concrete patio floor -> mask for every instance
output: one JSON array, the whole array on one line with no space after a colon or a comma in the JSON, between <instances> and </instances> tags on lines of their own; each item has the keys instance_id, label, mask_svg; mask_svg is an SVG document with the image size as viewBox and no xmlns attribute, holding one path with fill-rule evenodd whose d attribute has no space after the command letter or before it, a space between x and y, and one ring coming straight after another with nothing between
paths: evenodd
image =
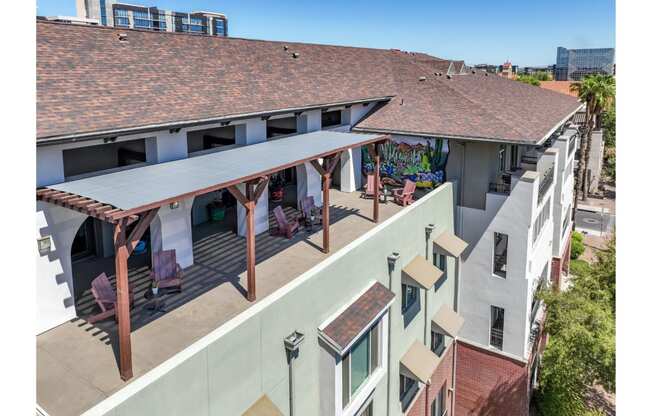
<instances>
[{"instance_id":1,"label":"concrete patio floor","mask_svg":"<svg viewBox=\"0 0 652 416\"><path fill-rule=\"evenodd\" d=\"M145 300L142 295L149 284L147 266L130 267L130 281L136 284L135 304L132 310L132 353L134 380L217 328L252 305L242 294L246 284L246 241L224 227L217 231L209 226L199 227L194 231L194 265L184 270L184 291L177 295L168 295L165 306L166 312L153 315L144 309ZM128 384L120 379L117 361L117 337L115 321L109 320L92 325L78 318L37 336L37 403L53 416L78 415ZM322 229L309 233L303 229L290 240L263 233L257 236L257 297L259 301L297 277L372 228L373 201L360 198L360 192L346 193L331 189L331 254L321 253ZM391 202L380 204L380 217L382 222L400 211L401 207ZM76 303L78 311L90 310L94 304L88 297Z\"/></svg>"}]
</instances>

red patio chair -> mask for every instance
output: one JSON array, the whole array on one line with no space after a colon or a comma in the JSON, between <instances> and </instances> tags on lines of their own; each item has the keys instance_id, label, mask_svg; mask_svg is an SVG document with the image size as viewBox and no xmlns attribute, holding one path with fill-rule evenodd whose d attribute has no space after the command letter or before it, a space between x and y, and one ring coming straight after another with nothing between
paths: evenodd
<instances>
[{"instance_id":1,"label":"red patio chair","mask_svg":"<svg viewBox=\"0 0 652 416\"><path fill-rule=\"evenodd\" d=\"M301 220L305 222L309 217L310 219L311 212L317 208L319 212L315 222L321 223L321 208L316 207L313 196L307 196L302 199L301 204Z\"/></svg>"},{"instance_id":2,"label":"red patio chair","mask_svg":"<svg viewBox=\"0 0 652 416\"><path fill-rule=\"evenodd\" d=\"M117 319L116 311L117 305L117 295L105 273L102 273L94 279L91 284L91 291L101 311L101 312L88 318L87 321L91 324L108 318L113 316ZM132 284L129 284L129 298L130 306L132 306L134 300Z\"/></svg>"},{"instance_id":3,"label":"red patio chair","mask_svg":"<svg viewBox=\"0 0 652 416\"><path fill-rule=\"evenodd\" d=\"M278 228L275 232L276 235L282 235L289 239L298 231L299 227L299 223L295 220L289 221L286 216L281 206L277 206L273 211L276 220L278 224Z\"/></svg>"},{"instance_id":4,"label":"red patio chair","mask_svg":"<svg viewBox=\"0 0 652 416\"><path fill-rule=\"evenodd\" d=\"M180 266L176 260L176 252L173 248L172 250L165 250L154 253L152 259L152 269L150 275L153 281L157 283L159 289L164 288L168 288L177 289L181 292L183 274Z\"/></svg>"},{"instance_id":5,"label":"red patio chair","mask_svg":"<svg viewBox=\"0 0 652 416\"><path fill-rule=\"evenodd\" d=\"M383 184L379 181L376 181L376 179L375 175L373 175L369 174L368 176L367 174L367 180L365 189L363 192L362 196L365 198L373 198L374 196L374 187L377 183L378 191L378 193L379 197L382 193Z\"/></svg>"},{"instance_id":6,"label":"red patio chair","mask_svg":"<svg viewBox=\"0 0 652 416\"><path fill-rule=\"evenodd\" d=\"M403 206L410 205L413 201L413 196L416 189L416 183L409 180L406 180L402 189L395 189L393 192L394 201L399 204Z\"/></svg>"}]
</instances>

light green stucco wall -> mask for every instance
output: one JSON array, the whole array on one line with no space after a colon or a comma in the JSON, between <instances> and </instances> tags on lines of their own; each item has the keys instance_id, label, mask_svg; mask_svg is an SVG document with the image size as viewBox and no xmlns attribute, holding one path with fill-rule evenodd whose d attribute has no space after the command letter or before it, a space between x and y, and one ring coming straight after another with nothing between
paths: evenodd
<instances>
[{"instance_id":1,"label":"light green stucco wall","mask_svg":"<svg viewBox=\"0 0 652 416\"><path fill-rule=\"evenodd\" d=\"M288 415L288 370L283 339L296 329L306 335L295 363L296 415L315 415L319 413L320 391L318 326L375 279L388 287L390 278L387 257L394 251L400 252L400 259L392 276L392 289L397 295L391 310L390 350L391 414L400 414L398 395L399 359L415 339L423 340L424 327L423 304L423 290L421 290L421 309L405 329L401 313L400 297L401 269L417 254L426 255L425 226L435 224L431 240L444 230L453 230L453 200L451 183L447 183L350 244L290 284L300 283L285 295L274 301L224 335L147 386L131 395L108 414L115 415L155 414L160 415L239 415L263 394L267 394L284 414ZM428 322L443 302L453 306L455 270L455 259L449 259L447 281L435 292L431 289L428 310ZM385 375L374 393L374 416L387 415L387 380Z\"/></svg>"}]
</instances>

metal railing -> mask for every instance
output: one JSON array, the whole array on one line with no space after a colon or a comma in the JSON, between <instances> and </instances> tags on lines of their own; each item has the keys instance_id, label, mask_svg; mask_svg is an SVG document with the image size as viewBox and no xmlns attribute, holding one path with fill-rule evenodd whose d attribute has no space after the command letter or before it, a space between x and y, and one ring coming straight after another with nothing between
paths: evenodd
<instances>
[{"instance_id":1,"label":"metal railing","mask_svg":"<svg viewBox=\"0 0 652 416\"><path fill-rule=\"evenodd\" d=\"M505 331L498 329L491 329L490 336L490 344L494 347L502 350L503 344L503 332Z\"/></svg>"},{"instance_id":2,"label":"metal railing","mask_svg":"<svg viewBox=\"0 0 652 416\"><path fill-rule=\"evenodd\" d=\"M572 136L569 142L567 155L570 156L571 154L575 149L577 134L576 134Z\"/></svg>"},{"instance_id":3,"label":"metal railing","mask_svg":"<svg viewBox=\"0 0 652 416\"><path fill-rule=\"evenodd\" d=\"M547 169L544 173L541 179L539 184L538 197L538 203L540 203L545 195L552 184L554 179L554 166Z\"/></svg>"},{"instance_id":4,"label":"metal railing","mask_svg":"<svg viewBox=\"0 0 652 416\"><path fill-rule=\"evenodd\" d=\"M524 154L521 158L521 163L531 164L535 164L535 166L538 162L538 156L534 155L530 155Z\"/></svg>"}]
</instances>

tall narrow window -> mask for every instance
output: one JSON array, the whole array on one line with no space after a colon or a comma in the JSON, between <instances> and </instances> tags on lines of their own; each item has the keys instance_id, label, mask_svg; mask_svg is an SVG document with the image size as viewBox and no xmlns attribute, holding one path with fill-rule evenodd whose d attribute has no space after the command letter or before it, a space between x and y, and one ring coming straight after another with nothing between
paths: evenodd
<instances>
[{"instance_id":1,"label":"tall narrow window","mask_svg":"<svg viewBox=\"0 0 652 416\"><path fill-rule=\"evenodd\" d=\"M380 328L377 323L355 343L349 352L344 355L342 359L342 407L346 407L350 400L373 372L379 365L380 347Z\"/></svg>"},{"instance_id":2,"label":"tall narrow window","mask_svg":"<svg viewBox=\"0 0 652 416\"><path fill-rule=\"evenodd\" d=\"M442 416L445 414L447 405L446 400L446 383L445 381L443 385L441 388L438 393L437 399L438 405L438 411L437 416Z\"/></svg>"},{"instance_id":3,"label":"tall narrow window","mask_svg":"<svg viewBox=\"0 0 652 416\"><path fill-rule=\"evenodd\" d=\"M418 288L406 284L402 284L402 311L404 312L412 306L416 302L418 293Z\"/></svg>"},{"instance_id":4,"label":"tall narrow window","mask_svg":"<svg viewBox=\"0 0 652 416\"><path fill-rule=\"evenodd\" d=\"M432 350L437 356L441 356L442 352L444 351L445 345L445 338L443 334L435 331L431 331L431 342Z\"/></svg>"},{"instance_id":5,"label":"tall narrow window","mask_svg":"<svg viewBox=\"0 0 652 416\"><path fill-rule=\"evenodd\" d=\"M498 233L494 233L494 248L493 271L494 274L503 278L506 278L507 266L507 259L508 237L506 234Z\"/></svg>"},{"instance_id":6,"label":"tall narrow window","mask_svg":"<svg viewBox=\"0 0 652 416\"><path fill-rule=\"evenodd\" d=\"M518 145L511 145L510 150L510 170L514 171L518 169Z\"/></svg>"},{"instance_id":7,"label":"tall narrow window","mask_svg":"<svg viewBox=\"0 0 652 416\"><path fill-rule=\"evenodd\" d=\"M490 341L490 345L498 349L502 350L503 346L504 319L504 309L499 307L491 306L491 320Z\"/></svg>"}]
</instances>

